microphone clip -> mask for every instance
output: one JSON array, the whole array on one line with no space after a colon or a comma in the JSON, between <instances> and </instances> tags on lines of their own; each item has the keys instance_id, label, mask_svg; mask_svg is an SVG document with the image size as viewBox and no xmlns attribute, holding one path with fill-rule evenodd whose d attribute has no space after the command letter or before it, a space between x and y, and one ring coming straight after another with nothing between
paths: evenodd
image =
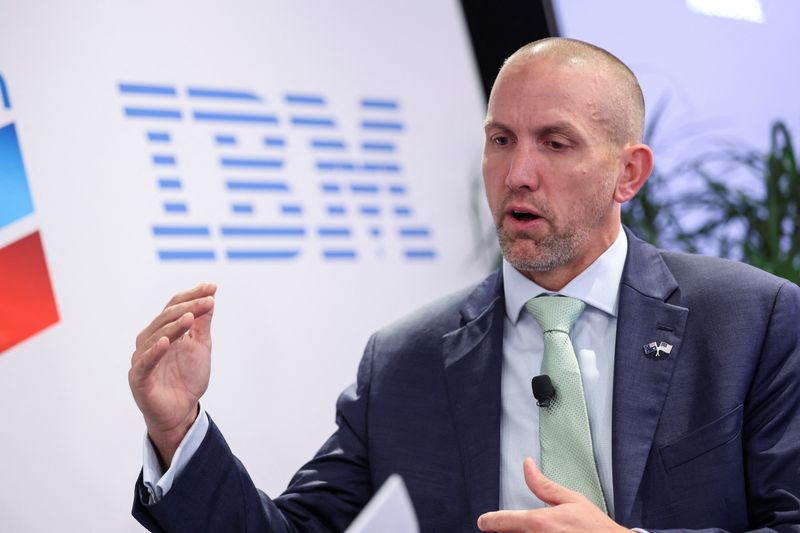
<instances>
[{"instance_id":1,"label":"microphone clip","mask_svg":"<svg viewBox=\"0 0 800 533\"><path fill-rule=\"evenodd\" d=\"M540 375L532 378L531 385L533 394L537 402L537 406L545 408L550 407L556 392L549 375Z\"/></svg>"}]
</instances>

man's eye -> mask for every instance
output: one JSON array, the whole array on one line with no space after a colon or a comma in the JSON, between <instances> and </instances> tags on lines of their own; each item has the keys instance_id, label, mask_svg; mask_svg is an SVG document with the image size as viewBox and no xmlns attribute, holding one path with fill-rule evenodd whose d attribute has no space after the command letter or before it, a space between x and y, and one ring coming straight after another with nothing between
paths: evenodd
<instances>
[{"instance_id":1,"label":"man's eye","mask_svg":"<svg viewBox=\"0 0 800 533\"><path fill-rule=\"evenodd\" d=\"M509 138L505 136L498 136L493 138L493 140L495 144L502 146L508 145L510 142Z\"/></svg>"},{"instance_id":2,"label":"man's eye","mask_svg":"<svg viewBox=\"0 0 800 533\"><path fill-rule=\"evenodd\" d=\"M550 147L551 148L556 151L561 151L567 148L567 145L558 141L553 140L549 140L544 142L545 145Z\"/></svg>"}]
</instances>

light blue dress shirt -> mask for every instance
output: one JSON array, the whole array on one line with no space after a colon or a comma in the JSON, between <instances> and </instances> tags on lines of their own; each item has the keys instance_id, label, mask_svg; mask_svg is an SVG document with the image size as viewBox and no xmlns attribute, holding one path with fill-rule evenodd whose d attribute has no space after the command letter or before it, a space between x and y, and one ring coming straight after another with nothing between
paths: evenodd
<instances>
[{"instance_id":1,"label":"light blue dress shirt","mask_svg":"<svg viewBox=\"0 0 800 533\"><path fill-rule=\"evenodd\" d=\"M530 299L543 294L553 294L527 278L504 260L503 269L506 312L503 337L501 440L500 503L501 509L527 509L545 507L530 491L525 484L522 465L525 457L532 457L538 466L540 457L539 430L539 409L531 391L531 379L539 374L544 350L542 330L533 317L524 310L524 304ZM617 239L598 259L557 293L586 302L586 308L574 325L571 335L582 377L595 458L610 517L614 517L611 438L614 359L619 287L628 247L626 234L620 229Z\"/></svg>"}]
</instances>

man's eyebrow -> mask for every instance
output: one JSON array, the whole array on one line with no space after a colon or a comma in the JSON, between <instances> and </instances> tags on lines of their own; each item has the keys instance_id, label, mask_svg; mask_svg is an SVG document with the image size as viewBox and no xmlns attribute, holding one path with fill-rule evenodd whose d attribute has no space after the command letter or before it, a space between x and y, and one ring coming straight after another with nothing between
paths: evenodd
<instances>
[{"instance_id":1,"label":"man's eyebrow","mask_svg":"<svg viewBox=\"0 0 800 533\"><path fill-rule=\"evenodd\" d=\"M484 129L493 129L510 130L512 129L508 126L491 118L487 118L484 123Z\"/></svg>"},{"instance_id":2,"label":"man's eyebrow","mask_svg":"<svg viewBox=\"0 0 800 533\"><path fill-rule=\"evenodd\" d=\"M536 136L540 136L552 134L561 134L573 137L582 138L580 131L570 123L565 121L558 121L548 124L546 124L536 129L534 132ZM511 127L503 123L488 117L484 123L484 129L487 130L493 129L509 131L513 131Z\"/></svg>"},{"instance_id":3,"label":"man's eyebrow","mask_svg":"<svg viewBox=\"0 0 800 533\"><path fill-rule=\"evenodd\" d=\"M538 135L559 134L563 134L573 137L582 137L579 131L573 125L568 122L559 121L551 124L547 124L539 128L536 132Z\"/></svg>"}]
</instances>

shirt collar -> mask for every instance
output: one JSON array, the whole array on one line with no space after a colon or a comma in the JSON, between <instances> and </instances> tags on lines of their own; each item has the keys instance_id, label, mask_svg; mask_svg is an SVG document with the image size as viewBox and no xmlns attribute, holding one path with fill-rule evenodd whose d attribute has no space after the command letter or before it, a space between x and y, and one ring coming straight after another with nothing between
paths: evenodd
<instances>
[{"instance_id":1,"label":"shirt collar","mask_svg":"<svg viewBox=\"0 0 800 533\"><path fill-rule=\"evenodd\" d=\"M612 316L617 317L619 288L627 252L628 242L625 232L620 229L617 238L607 250L602 254L587 268L555 294L572 297L583 301L587 304ZM552 293L527 278L503 258L504 293L507 316L515 325L526 302L531 299L542 294Z\"/></svg>"}]
</instances>

